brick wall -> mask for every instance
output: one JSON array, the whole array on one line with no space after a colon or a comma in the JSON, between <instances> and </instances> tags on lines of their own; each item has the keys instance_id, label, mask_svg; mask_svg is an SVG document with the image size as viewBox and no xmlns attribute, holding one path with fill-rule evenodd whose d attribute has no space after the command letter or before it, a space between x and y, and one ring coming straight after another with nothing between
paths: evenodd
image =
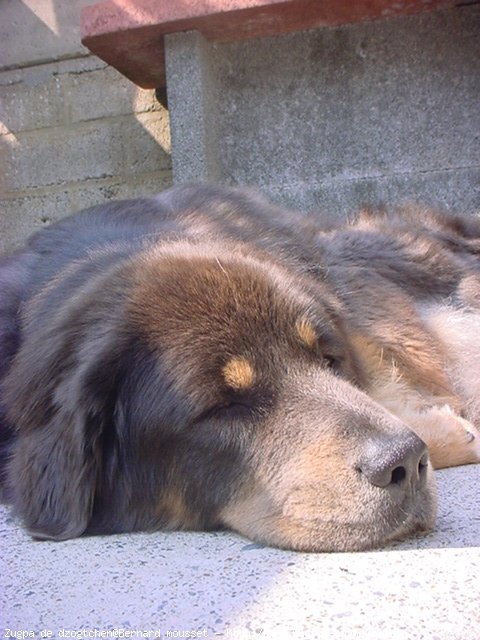
<instances>
[{"instance_id":1,"label":"brick wall","mask_svg":"<svg viewBox=\"0 0 480 640\"><path fill-rule=\"evenodd\" d=\"M155 99L153 91L139 89L121 75L87 52L80 44L78 32L80 6L87 3L76 0L68 2L68 11L50 8L50 13L45 13L46 2L29 1L30 10L17 0L0 3L0 39L2 43L0 75L0 251L12 249L33 231L76 210L110 199L125 198L157 192L171 183L170 139L168 113Z\"/></svg>"}]
</instances>

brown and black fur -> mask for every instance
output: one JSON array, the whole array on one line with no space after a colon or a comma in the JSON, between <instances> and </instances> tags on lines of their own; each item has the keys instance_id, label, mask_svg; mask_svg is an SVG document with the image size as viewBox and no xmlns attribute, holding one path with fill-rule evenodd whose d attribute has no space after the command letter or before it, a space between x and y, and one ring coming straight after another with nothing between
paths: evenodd
<instances>
[{"instance_id":1,"label":"brown and black fur","mask_svg":"<svg viewBox=\"0 0 480 640\"><path fill-rule=\"evenodd\" d=\"M449 299L465 314L478 297L478 228L475 222L458 218L458 224L433 215L420 227L414 215L387 216L364 213L354 222L326 231L309 218L274 207L248 192L197 185L172 189L155 198L112 203L84 211L34 236L25 248L0 262L0 421L6 467L5 490L26 526L35 537L63 539L83 534L171 528L208 529L225 526L265 543L302 550L351 550L368 548L432 527L435 510L434 480L426 456L421 425L405 423L401 408L420 398L416 416L439 406L466 423L451 427L476 437L474 422L478 398L468 398L449 369L446 346L421 308L424 303ZM434 455L438 443L426 441Z\"/></svg>"}]
</instances>

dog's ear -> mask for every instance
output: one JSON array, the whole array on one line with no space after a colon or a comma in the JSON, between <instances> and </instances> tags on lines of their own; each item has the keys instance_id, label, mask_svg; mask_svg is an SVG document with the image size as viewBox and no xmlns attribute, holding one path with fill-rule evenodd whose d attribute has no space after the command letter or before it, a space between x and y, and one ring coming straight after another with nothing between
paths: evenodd
<instances>
[{"instance_id":1,"label":"dog's ear","mask_svg":"<svg viewBox=\"0 0 480 640\"><path fill-rule=\"evenodd\" d=\"M18 353L6 382L5 388L10 421L17 427L17 438L8 472L14 506L32 535L39 538L65 539L81 535L87 527L92 513L96 488L102 464L102 442L108 429L112 428L116 388L121 372L123 347L114 328L98 325L87 328L69 322L36 332Z\"/></svg>"}]
</instances>

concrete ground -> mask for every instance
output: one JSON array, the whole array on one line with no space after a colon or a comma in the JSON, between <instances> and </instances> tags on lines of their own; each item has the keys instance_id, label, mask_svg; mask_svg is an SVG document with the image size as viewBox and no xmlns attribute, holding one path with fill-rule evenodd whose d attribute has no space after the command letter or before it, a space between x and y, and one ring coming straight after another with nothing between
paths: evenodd
<instances>
[{"instance_id":1,"label":"concrete ground","mask_svg":"<svg viewBox=\"0 0 480 640\"><path fill-rule=\"evenodd\" d=\"M265 548L231 533L165 533L122 535L77 539L59 543L32 541L3 506L0 510L1 577L0 582L0 626L2 637L86 638L93 637L158 637L260 639L295 638L353 640L480 640L480 465L438 471L439 512L436 530L428 536L392 545L385 549L365 553L307 554Z\"/></svg>"}]
</instances>

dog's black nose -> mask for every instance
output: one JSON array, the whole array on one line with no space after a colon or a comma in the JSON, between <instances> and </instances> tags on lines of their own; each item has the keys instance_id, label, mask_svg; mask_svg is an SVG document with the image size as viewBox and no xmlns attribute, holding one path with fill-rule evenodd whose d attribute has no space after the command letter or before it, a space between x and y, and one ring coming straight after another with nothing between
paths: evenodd
<instances>
[{"instance_id":1,"label":"dog's black nose","mask_svg":"<svg viewBox=\"0 0 480 640\"><path fill-rule=\"evenodd\" d=\"M356 468L372 485L383 488L398 485L418 482L423 476L428 463L428 456L426 444L413 433L407 437L387 442L376 442L368 447Z\"/></svg>"}]
</instances>

